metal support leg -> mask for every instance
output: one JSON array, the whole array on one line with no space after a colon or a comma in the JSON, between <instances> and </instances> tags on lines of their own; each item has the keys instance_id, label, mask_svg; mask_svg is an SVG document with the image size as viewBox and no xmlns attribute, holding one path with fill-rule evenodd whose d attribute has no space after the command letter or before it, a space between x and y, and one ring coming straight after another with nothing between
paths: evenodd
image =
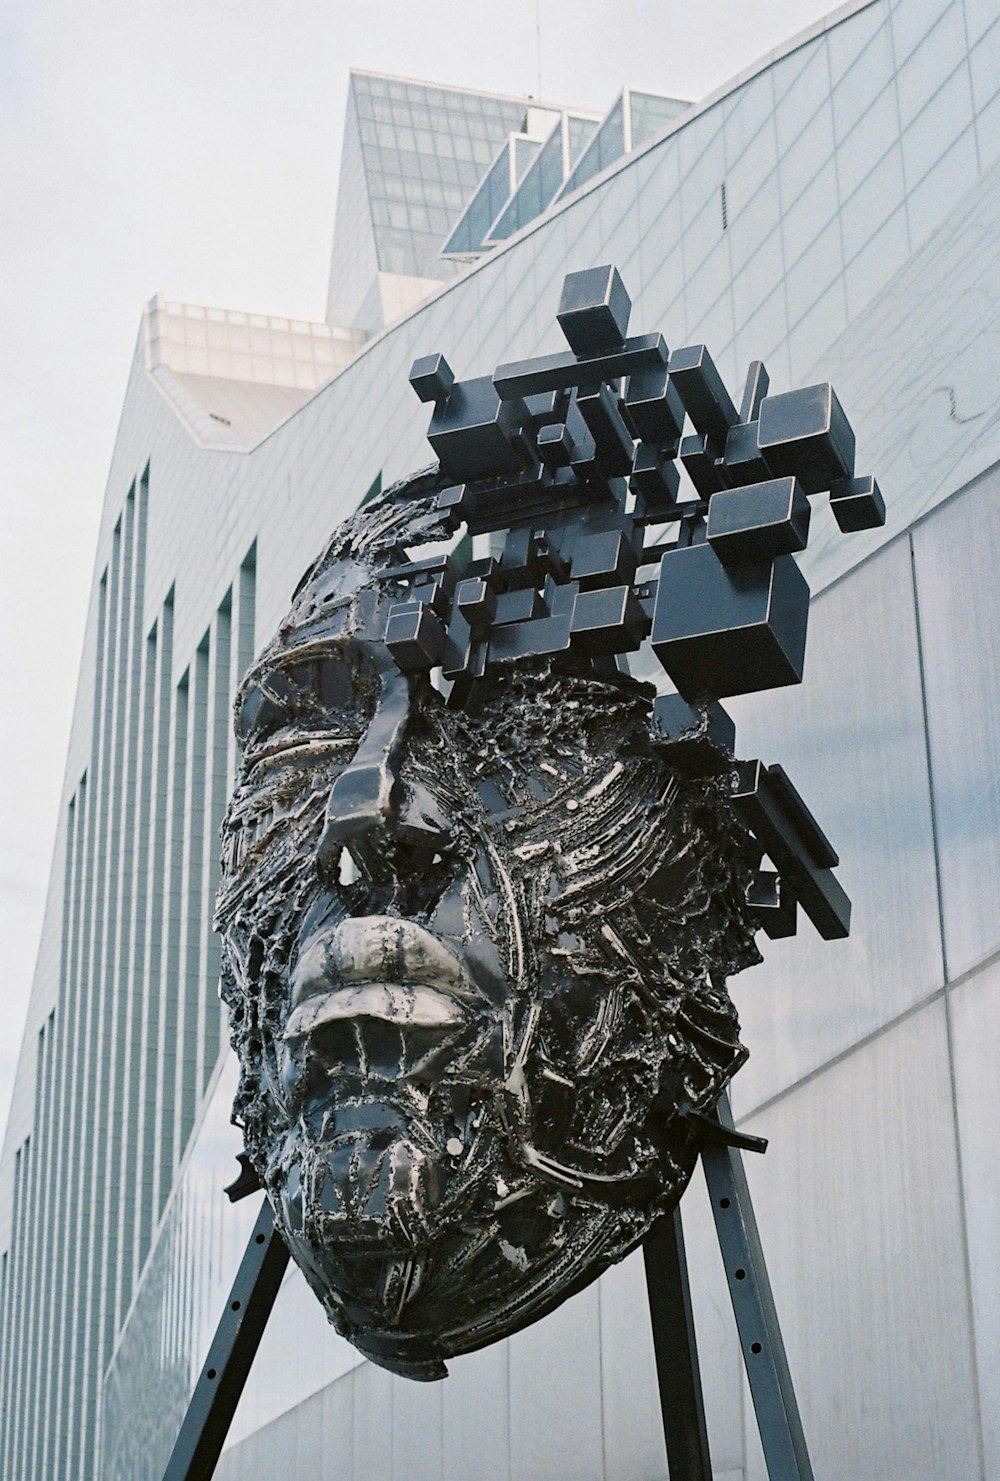
<instances>
[{"instance_id":1,"label":"metal support leg","mask_svg":"<svg viewBox=\"0 0 1000 1481\"><path fill-rule=\"evenodd\" d=\"M670 1481L712 1481L712 1474L680 1210L679 1206L660 1230L645 1242L643 1249L655 1355Z\"/></svg>"},{"instance_id":2,"label":"metal support leg","mask_svg":"<svg viewBox=\"0 0 1000 1481\"><path fill-rule=\"evenodd\" d=\"M813 1475L739 1148L711 1139L702 1148L702 1159L769 1477L769 1481L813 1481ZM728 1097L722 1096L718 1105L718 1120L724 1132L734 1131Z\"/></svg>"},{"instance_id":3,"label":"metal support leg","mask_svg":"<svg viewBox=\"0 0 1000 1481\"><path fill-rule=\"evenodd\" d=\"M274 1227L271 1206L265 1198L176 1442L164 1475L164 1481L210 1481L214 1471L267 1321L276 1298L289 1257L287 1248Z\"/></svg>"}]
</instances>

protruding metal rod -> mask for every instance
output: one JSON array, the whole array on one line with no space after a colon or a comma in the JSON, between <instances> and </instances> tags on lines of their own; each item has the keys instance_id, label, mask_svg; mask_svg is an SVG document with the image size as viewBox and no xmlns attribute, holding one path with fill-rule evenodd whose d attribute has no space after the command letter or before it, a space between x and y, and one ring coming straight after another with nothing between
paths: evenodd
<instances>
[{"instance_id":1,"label":"protruding metal rod","mask_svg":"<svg viewBox=\"0 0 1000 1481\"><path fill-rule=\"evenodd\" d=\"M768 1473L769 1481L810 1481L814 1479L740 1151L723 1143L707 1141L702 1150L703 1164ZM721 1096L717 1111L722 1127L734 1128L727 1095Z\"/></svg>"},{"instance_id":2,"label":"protruding metal rod","mask_svg":"<svg viewBox=\"0 0 1000 1481\"><path fill-rule=\"evenodd\" d=\"M213 1475L267 1321L275 1301L289 1257L287 1248L274 1227L271 1206L265 1198L164 1474L164 1481L209 1481Z\"/></svg>"},{"instance_id":3,"label":"protruding metal rod","mask_svg":"<svg viewBox=\"0 0 1000 1481\"><path fill-rule=\"evenodd\" d=\"M643 1250L656 1365L670 1481L712 1481L712 1474L681 1217L680 1208L644 1243Z\"/></svg>"}]
</instances>

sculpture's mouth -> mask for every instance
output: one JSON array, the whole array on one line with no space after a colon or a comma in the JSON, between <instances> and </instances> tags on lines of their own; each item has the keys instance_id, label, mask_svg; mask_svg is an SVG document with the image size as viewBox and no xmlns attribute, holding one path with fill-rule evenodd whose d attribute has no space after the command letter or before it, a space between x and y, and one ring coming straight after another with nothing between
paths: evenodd
<instances>
[{"instance_id":1,"label":"sculpture's mouth","mask_svg":"<svg viewBox=\"0 0 1000 1481\"><path fill-rule=\"evenodd\" d=\"M292 978L292 1009L282 1035L292 1052L303 1050L322 1063L328 1073L348 1082L353 1093L366 1098L387 1081L435 1080L452 1056L456 1045L478 1016L471 1011L482 1003L456 953L416 922L386 916L351 918L316 933L303 945Z\"/></svg>"},{"instance_id":2,"label":"sculpture's mouth","mask_svg":"<svg viewBox=\"0 0 1000 1481\"><path fill-rule=\"evenodd\" d=\"M360 1019L377 1019L396 1025L401 1029L447 1029L464 1023L465 1013L455 999L427 984L401 984L379 981L370 981L336 988L307 997L292 1011L284 1031L284 1038L291 1043L309 1036L338 1021Z\"/></svg>"},{"instance_id":3,"label":"sculpture's mouth","mask_svg":"<svg viewBox=\"0 0 1000 1481\"><path fill-rule=\"evenodd\" d=\"M348 918L311 936L302 946L291 981L293 1013L310 998L336 990L373 987L386 990L371 997L369 1006L395 1016L397 1012L425 1014L432 1012L428 994L456 1004L477 1002L477 994L459 958L440 939L414 921L385 915ZM396 993L395 989L413 989L417 996Z\"/></svg>"}]
</instances>

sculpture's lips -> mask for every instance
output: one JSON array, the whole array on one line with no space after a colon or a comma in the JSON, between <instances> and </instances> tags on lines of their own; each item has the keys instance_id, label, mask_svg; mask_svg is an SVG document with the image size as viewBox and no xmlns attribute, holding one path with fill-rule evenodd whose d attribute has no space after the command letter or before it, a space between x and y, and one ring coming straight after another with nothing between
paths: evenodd
<instances>
[{"instance_id":1,"label":"sculpture's lips","mask_svg":"<svg viewBox=\"0 0 1000 1481\"><path fill-rule=\"evenodd\" d=\"M344 1019L377 1018L396 1023L402 1028L450 1028L463 1022L466 1014L454 999L426 985L403 985L379 982L347 986L307 998L291 1014L284 1030L285 1040L302 1038L329 1023Z\"/></svg>"},{"instance_id":2,"label":"sculpture's lips","mask_svg":"<svg viewBox=\"0 0 1000 1481\"><path fill-rule=\"evenodd\" d=\"M326 1024L345 1019L376 1018L395 1023L400 1027L449 1029L464 1022L463 1004L474 1004L478 998L457 956L438 939L416 922L385 916L350 918L312 937L300 954L291 982L293 1008L283 1033L286 1040L300 1039Z\"/></svg>"}]
</instances>

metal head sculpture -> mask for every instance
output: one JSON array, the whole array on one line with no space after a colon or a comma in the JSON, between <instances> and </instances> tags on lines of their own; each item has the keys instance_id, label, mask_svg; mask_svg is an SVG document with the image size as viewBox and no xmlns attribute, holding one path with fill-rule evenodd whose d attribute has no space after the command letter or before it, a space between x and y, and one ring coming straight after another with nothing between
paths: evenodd
<instances>
[{"instance_id":1,"label":"metal head sculpture","mask_svg":"<svg viewBox=\"0 0 1000 1481\"><path fill-rule=\"evenodd\" d=\"M733 762L733 731L717 698L800 679L809 593L790 553L805 546L810 493L829 486L842 527L859 528L882 518L874 481L852 479L850 430L829 386L770 398L758 364L737 414L703 346L669 354L659 335L625 339L628 297L609 267L568 277L559 316L572 351L457 384L441 356L418 362L410 379L435 409L429 436L441 464L398 485L343 524L297 589L289 615L243 682L236 708L243 763L226 821L218 922L225 936L223 991L243 1072L235 1112L289 1248L338 1329L375 1362L418 1379L443 1376L445 1358L484 1345L540 1317L628 1252L680 1198L698 1153L689 1113L712 1106L743 1058L726 978L758 959L753 931L790 934L799 901L824 935L846 935L849 907L830 870L837 858L780 768ZM679 693L659 698L617 666L649 636ZM494 555L471 561L440 547L464 528L501 537ZM677 455L695 490L680 498Z\"/></svg>"}]
</instances>

